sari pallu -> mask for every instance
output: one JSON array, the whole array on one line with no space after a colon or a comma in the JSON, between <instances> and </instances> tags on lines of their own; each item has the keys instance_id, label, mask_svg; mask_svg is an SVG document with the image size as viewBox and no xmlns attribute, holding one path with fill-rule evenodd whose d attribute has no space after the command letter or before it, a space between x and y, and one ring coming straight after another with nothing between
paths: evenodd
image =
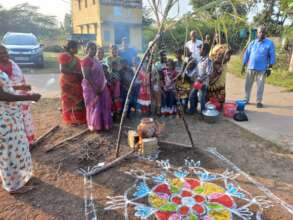
<instances>
[{"instance_id":1,"label":"sari pallu","mask_svg":"<svg viewBox=\"0 0 293 220\"><path fill-rule=\"evenodd\" d=\"M61 98L62 114L63 122L67 124L82 124L86 123L86 113L85 106L83 98L83 93L81 84L82 82L82 75L74 73L72 74L67 74L61 73L60 79L61 93ZM72 69L72 71L81 71L81 68L79 59L68 54L64 52L59 58L60 64L66 65L68 69Z\"/></svg>"},{"instance_id":2,"label":"sari pallu","mask_svg":"<svg viewBox=\"0 0 293 220\"><path fill-rule=\"evenodd\" d=\"M109 130L112 126L111 103L111 98L109 90L107 85L107 81L105 75L101 66L98 61L98 60L88 57L83 60L82 65L83 68L88 68L92 71L89 77L90 83L87 79L83 79L82 85L84 98L86 107L86 111L87 123L90 130L93 131ZM96 93L99 92L99 95Z\"/></svg>"},{"instance_id":3,"label":"sari pallu","mask_svg":"<svg viewBox=\"0 0 293 220\"><path fill-rule=\"evenodd\" d=\"M24 126L27 138L28 138L29 144L33 144L35 140L35 128L33 124L33 121L30 109L31 102L21 102L19 105L21 111L23 115ZM11 60L10 59L10 64L6 68L1 65L0 66L0 70L6 73L11 81L11 86L18 86L25 85L26 83L24 76L21 70L17 64ZM14 92L19 95L24 95L28 94L28 92L19 90Z\"/></svg>"}]
</instances>

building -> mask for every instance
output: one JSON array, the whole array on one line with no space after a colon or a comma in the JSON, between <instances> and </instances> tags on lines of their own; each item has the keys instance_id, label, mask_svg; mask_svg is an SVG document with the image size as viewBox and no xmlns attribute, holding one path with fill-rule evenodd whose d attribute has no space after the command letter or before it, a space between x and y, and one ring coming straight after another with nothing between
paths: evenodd
<instances>
[{"instance_id":1,"label":"building","mask_svg":"<svg viewBox=\"0 0 293 220\"><path fill-rule=\"evenodd\" d=\"M92 34L96 35L97 45L106 46L113 43L120 44L123 37L127 37L131 46L141 50L142 48L142 0L72 0L72 11L73 33L76 34Z\"/></svg>"}]
</instances>

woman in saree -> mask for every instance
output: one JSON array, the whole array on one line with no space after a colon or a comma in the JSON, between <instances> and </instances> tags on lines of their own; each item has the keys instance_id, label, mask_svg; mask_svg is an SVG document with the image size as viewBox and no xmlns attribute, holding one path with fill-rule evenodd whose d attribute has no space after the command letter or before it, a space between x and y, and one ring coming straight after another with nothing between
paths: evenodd
<instances>
[{"instance_id":1,"label":"woman in saree","mask_svg":"<svg viewBox=\"0 0 293 220\"><path fill-rule=\"evenodd\" d=\"M87 122L88 126L91 131L96 131L109 130L112 126L111 103L111 98L109 90L107 84L107 80L104 73L102 66L97 58L95 57L97 52L97 47L95 43L89 42L86 49L87 55L82 62L82 69L84 76L83 83L82 81L83 92L86 108L86 112Z\"/></svg>"},{"instance_id":2,"label":"woman in saree","mask_svg":"<svg viewBox=\"0 0 293 220\"><path fill-rule=\"evenodd\" d=\"M209 84L207 97L209 101L214 102L220 103L222 107L225 102L226 94L225 88L226 90L225 84L226 86L226 65L229 61L231 56L231 51L228 45L226 44L217 44L212 50L210 54L210 57L213 62L213 72L211 76Z\"/></svg>"},{"instance_id":3,"label":"woman in saree","mask_svg":"<svg viewBox=\"0 0 293 220\"><path fill-rule=\"evenodd\" d=\"M109 73L111 89L111 95L113 103L112 108L113 113L113 117L115 121L118 121L122 112L122 108L121 91L121 78L120 74L121 66L121 58L118 54L118 47L115 45L111 45L110 48L110 56L107 57L106 62L109 68Z\"/></svg>"},{"instance_id":4,"label":"woman in saree","mask_svg":"<svg viewBox=\"0 0 293 220\"><path fill-rule=\"evenodd\" d=\"M2 185L5 190L10 193L24 193L34 188L27 185L32 176L32 161L29 149L29 143L25 131L25 126L21 109L21 103L27 101L38 101L42 97L38 94L33 94L17 95L14 90L11 81L6 73L0 71L0 141L0 183L2 180Z\"/></svg>"},{"instance_id":5,"label":"woman in saree","mask_svg":"<svg viewBox=\"0 0 293 220\"><path fill-rule=\"evenodd\" d=\"M27 93L31 91L31 86L26 84L26 82L23 74L21 70L17 64L9 58L9 56L6 48L2 45L0 45L0 71L2 71L6 73L11 81L11 83L17 94L22 95L29 94ZM35 129L33 123L32 116L30 110L30 102L22 102L20 105L20 109L23 115L23 120L25 125L25 129L26 135L30 145L34 144L35 138Z\"/></svg>"},{"instance_id":6,"label":"woman in saree","mask_svg":"<svg viewBox=\"0 0 293 220\"><path fill-rule=\"evenodd\" d=\"M60 55L59 59L61 74L60 80L61 92L61 99L62 113L63 123L71 125L78 125L86 123L86 112L83 97L82 87L81 85L83 78L81 70L81 66L79 58L76 55L78 51L78 46L77 42L73 41L69 41L65 47L65 52Z\"/></svg>"}]
</instances>

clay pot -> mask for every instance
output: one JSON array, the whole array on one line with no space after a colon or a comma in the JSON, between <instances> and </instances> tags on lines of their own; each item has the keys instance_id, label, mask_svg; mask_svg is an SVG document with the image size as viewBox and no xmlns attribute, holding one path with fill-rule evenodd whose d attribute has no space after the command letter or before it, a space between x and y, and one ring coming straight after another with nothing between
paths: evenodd
<instances>
[{"instance_id":1,"label":"clay pot","mask_svg":"<svg viewBox=\"0 0 293 220\"><path fill-rule=\"evenodd\" d=\"M151 138L156 136L158 131L158 127L154 120L151 118L143 118L137 128L138 134L140 138Z\"/></svg>"}]
</instances>

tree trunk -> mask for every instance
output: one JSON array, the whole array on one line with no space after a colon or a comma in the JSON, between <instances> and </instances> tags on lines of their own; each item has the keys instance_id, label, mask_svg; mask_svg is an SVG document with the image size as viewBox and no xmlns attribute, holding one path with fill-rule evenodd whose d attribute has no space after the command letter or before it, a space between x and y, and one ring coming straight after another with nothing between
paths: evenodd
<instances>
[{"instance_id":1,"label":"tree trunk","mask_svg":"<svg viewBox=\"0 0 293 220\"><path fill-rule=\"evenodd\" d=\"M289 72L293 72L293 53L292 51L291 60L289 66Z\"/></svg>"}]
</instances>

